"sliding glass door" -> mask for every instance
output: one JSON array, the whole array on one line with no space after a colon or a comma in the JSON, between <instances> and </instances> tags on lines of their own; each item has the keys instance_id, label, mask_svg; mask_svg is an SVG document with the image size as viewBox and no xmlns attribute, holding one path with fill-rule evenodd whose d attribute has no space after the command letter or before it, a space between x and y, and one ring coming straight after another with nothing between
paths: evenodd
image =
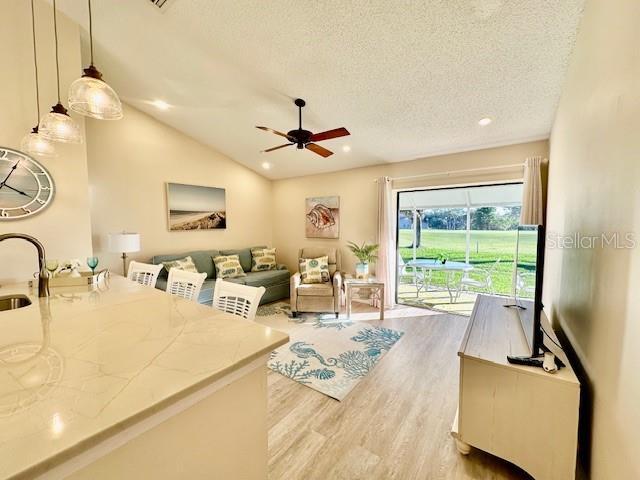
<instances>
[{"instance_id":1,"label":"sliding glass door","mask_svg":"<svg viewBox=\"0 0 640 480\"><path fill-rule=\"evenodd\" d=\"M513 265L516 248L516 236L520 213L522 193L522 183L511 183L497 185L404 191L398 193L397 230L398 266L396 291L398 303L407 304L466 314L470 312L477 294L484 292L508 295L513 291Z\"/></svg>"}]
</instances>

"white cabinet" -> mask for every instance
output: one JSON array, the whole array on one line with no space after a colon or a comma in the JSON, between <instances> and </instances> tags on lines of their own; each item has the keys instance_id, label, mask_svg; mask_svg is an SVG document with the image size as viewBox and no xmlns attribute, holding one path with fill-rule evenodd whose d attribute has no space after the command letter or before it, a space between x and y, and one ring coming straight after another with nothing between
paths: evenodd
<instances>
[{"instance_id":1,"label":"white cabinet","mask_svg":"<svg viewBox=\"0 0 640 480\"><path fill-rule=\"evenodd\" d=\"M458 354L460 359L460 377L459 406L452 433L462 454L469 453L470 447L475 447L509 461L520 467L538 480L570 480L575 478L580 385L564 354L545 337L545 343L567 366L554 374L550 374L539 368L514 365L507 363L507 355L523 356L529 353L518 315L533 315L533 302L522 302L528 309L520 312L503 306L509 300L499 296L479 295ZM543 314L543 328L559 343Z\"/></svg>"}]
</instances>

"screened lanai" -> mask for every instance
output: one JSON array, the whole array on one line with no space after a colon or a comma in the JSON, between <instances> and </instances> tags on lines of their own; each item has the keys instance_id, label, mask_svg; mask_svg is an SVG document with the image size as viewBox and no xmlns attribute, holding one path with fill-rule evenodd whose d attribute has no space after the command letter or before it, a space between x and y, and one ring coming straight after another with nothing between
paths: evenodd
<instances>
[{"instance_id":1,"label":"screened lanai","mask_svg":"<svg viewBox=\"0 0 640 480\"><path fill-rule=\"evenodd\" d=\"M508 294L512 287L512 269L516 238L515 234L522 200L522 183L407 191L398 193L398 302L431 305L436 303L445 310L469 313L476 295L482 291ZM467 288L466 279L476 277L479 283L467 282L485 288ZM443 266L434 263L448 262Z\"/></svg>"},{"instance_id":2,"label":"screened lanai","mask_svg":"<svg viewBox=\"0 0 640 480\"><path fill-rule=\"evenodd\" d=\"M422 226L417 220L421 213L428 209L453 209L460 208L466 210L466 224L467 239L465 260L469 263L471 223L471 212L473 208L482 207L497 207L520 206L522 199L522 183L517 183L509 184L472 187L467 187L411 191L407 192L400 192L398 204L398 210L413 218L412 222L415 240L413 244L413 259L416 259L416 246L420 244L420 237Z\"/></svg>"}]
</instances>

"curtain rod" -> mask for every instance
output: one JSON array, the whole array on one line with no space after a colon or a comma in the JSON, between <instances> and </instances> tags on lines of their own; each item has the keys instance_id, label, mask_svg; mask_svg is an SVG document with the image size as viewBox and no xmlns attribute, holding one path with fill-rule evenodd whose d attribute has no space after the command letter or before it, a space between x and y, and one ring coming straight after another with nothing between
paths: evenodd
<instances>
[{"instance_id":1,"label":"curtain rod","mask_svg":"<svg viewBox=\"0 0 640 480\"><path fill-rule=\"evenodd\" d=\"M507 170L517 168L524 168L524 163L520 163L518 164L513 164L489 167L476 168L472 169L466 169L449 171L432 173L424 174L420 174L408 176L394 177L387 177L392 181L398 181L409 180L417 178L448 176L492 170ZM377 177L374 182L378 181Z\"/></svg>"},{"instance_id":2,"label":"curtain rod","mask_svg":"<svg viewBox=\"0 0 640 480\"><path fill-rule=\"evenodd\" d=\"M491 170L504 170L516 168L520 167L523 168L525 164L521 163L516 164L504 165L489 167L483 167L479 168L458 170L443 172L432 173L398 177L390 177L390 180L397 181L408 180L416 178L421 178L437 176L448 176L460 174L465 173L470 173Z\"/></svg>"}]
</instances>

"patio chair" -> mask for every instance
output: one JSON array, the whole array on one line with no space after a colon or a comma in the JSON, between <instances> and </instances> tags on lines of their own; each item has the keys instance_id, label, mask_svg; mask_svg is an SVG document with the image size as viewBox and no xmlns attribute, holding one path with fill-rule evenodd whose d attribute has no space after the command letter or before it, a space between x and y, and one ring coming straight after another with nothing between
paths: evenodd
<instances>
[{"instance_id":1,"label":"patio chair","mask_svg":"<svg viewBox=\"0 0 640 480\"><path fill-rule=\"evenodd\" d=\"M489 269L479 268L475 268L463 274L459 282L457 291L455 296L454 303L457 302L460 296L463 291L477 290L484 291L491 294L495 294L492 277L501 260L500 257Z\"/></svg>"},{"instance_id":2,"label":"patio chair","mask_svg":"<svg viewBox=\"0 0 640 480\"><path fill-rule=\"evenodd\" d=\"M430 287L431 279L431 271L428 271L426 275L423 269L412 266L406 264L398 251L397 259L398 285L405 284L410 284L416 286L416 298L418 298L420 290L424 289L428 291ZM408 282L402 282L408 279Z\"/></svg>"},{"instance_id":3,"label":"patio chair","mask_svg":"<svg viewBox=\"0 0 640 480\"><path fill-rule=\"evenodd\" d=\"M533 298L535 294L535 286L536 274L532 272L516 272L516 295L519 297L529 298Z\"/></svg>"}]
</instances>

